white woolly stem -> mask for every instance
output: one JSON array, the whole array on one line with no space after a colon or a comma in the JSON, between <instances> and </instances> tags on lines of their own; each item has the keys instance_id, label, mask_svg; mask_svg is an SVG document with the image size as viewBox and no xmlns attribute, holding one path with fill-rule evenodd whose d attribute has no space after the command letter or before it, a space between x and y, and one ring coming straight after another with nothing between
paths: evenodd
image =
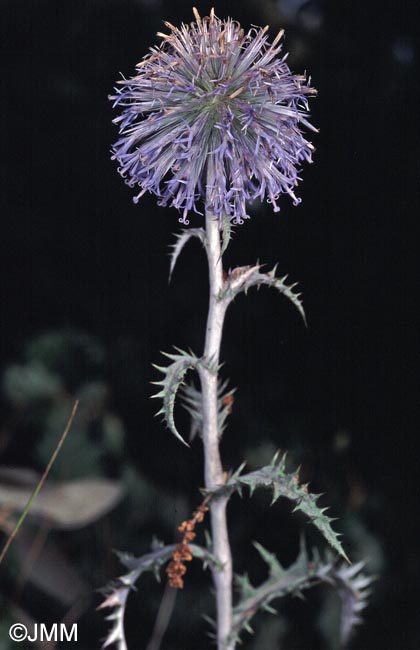
<instances>
[{"instance_id":1,"label":"white woolly stem","mask_svg":"<svg viewBox=\"0 0 420 650\"><path fill-rule=\"evenodd\" d=\"M219 298L223 287L223 274L220 239L219 220L215 215L206 210L206 229L207 237L206 248L209 266L209 281L210 295L204 354L208 367L200 367L200 376L202 393L203 437L205 464L205 484L208 489L213 489L223 484L224 478L219 448L218 411L218 368L222 333L226 304ZM234 650L235 645L234 641L228 642L232 625L232 560L228 534L226 510L228 498L223 496L210 501L210 506L213 552L223 569L213 569L213 579L216 593L217 615L217 650Z\"/></svg>"}]
</instances>

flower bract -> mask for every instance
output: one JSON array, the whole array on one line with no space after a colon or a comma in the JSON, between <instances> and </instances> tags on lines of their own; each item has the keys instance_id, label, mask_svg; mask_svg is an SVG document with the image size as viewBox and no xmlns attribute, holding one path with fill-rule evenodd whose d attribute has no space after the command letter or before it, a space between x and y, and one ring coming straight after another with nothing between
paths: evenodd
<instances>
[{"instance_id":1,"label":"flower bract","mask_svg":"<svg viewBox=\"0 0 420 650\"><path fill-rule=\"evenodd\" d=\"M279 195L288 193L296 205L299 201L295 194L301 161L311 162L313 146L303 135L301 126L315 130L308 121L308 96L315 93L304 76L292 74L286 62L286 56L280 56L283 31L270 43L268 39L268 28L253 28L246 33L233 19L220 20L211 10L210 16L202 18L194 9L195 22L178 28L168 23L169 34L159 34L163 43L152 48L139 64L134 77L120 80L116 93L111 98L121 112L113 122L119 125L120 137L113 147L113 157L119 162L119 171L128 185L139 189L135 202L146 192L155 193L161 206L171 205L183 212L180 221L187 224L190 211L199 212L202 205L220 219L221 224L225 218L238 225L247 217L247 202L267 199L277 212Z\"/></svg>"}]
</instances>

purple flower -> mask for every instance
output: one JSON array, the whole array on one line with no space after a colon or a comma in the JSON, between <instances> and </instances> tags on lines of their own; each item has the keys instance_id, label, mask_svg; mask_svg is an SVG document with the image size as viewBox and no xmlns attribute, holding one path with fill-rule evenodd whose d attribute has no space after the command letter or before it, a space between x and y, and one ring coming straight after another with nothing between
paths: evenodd
<instances>
[{"instance_id":1,"label":"purple flower","mask_svg":"<svg viewBox=\"0 0 420 650\"><path fill-rule=\"evenodd\" d=\"M188 225L188 213L192 210L198 212L200 201L221 220L228 219L239 225L246 217L246 203L259 197L271 203L275 211L279 210L277 202L280 194L287 192L298 205L294 191L299 179L299 164L304 160L311 162L313 147L302 135L301 124L316 131L307 120L307 96L317 92L307 84L306 77L292 74L286 62L286 56L279 58L281 31L270 45L267 35L268 28L253 28L246 34L234 19L219 20L212 9L209 17L202 18L194 8L196 21L179 29L168 23L169 35L158 34L164 40L159 47L153 47L138 65L136 77L119 81L120 86L111 98L122 110L114 122L119 125L121 138L113 145L113 159L118 160L120 173L130 187L140 187L135 202L147 191L154 193L162 206L171 205L183 211L181 222Z\"/></svg>"}]
</instances>

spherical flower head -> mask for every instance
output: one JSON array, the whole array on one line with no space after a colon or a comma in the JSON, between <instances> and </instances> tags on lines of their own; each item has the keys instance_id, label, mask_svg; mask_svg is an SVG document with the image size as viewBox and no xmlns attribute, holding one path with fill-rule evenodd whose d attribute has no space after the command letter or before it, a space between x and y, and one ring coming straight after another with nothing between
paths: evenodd
<instances>
[{"instance_id":1,"label":"spherical flower head","mask_svg":"<svg viewBox=\"0 0 420 650\"><path fill-rule=\"evenodd\" d=\"M146 192L154 193L162 206L171 205L182 211L181 222L187 224L190 211L198 212L201 203L218 218L221 224L226 219L238 224L247 218L246 203L257 198L267 199L277 212L279 195L289 193L295 205L300 202L293 193L298 182L300 163L305 160L311 163L313 147L303 136L300 126L315 130L307 120L307 97L316 92L302 76L292 74L286 62L286 56L280 57L282 32L269 44L267 28L252 28L246 35L238 23L231 19L219 20L212 9L209 17L202 18L194 8L195 22L178 28L168 23L169 34L157 34L163 39L161 45L152 49L137 66L137 73L132 79L122 79L112 99L122 112L114 121L120 127L120 137L113 147L113 158L118 161L120 173L130 187L140 187L135 202Z\"/></svg>"}]
</instances>

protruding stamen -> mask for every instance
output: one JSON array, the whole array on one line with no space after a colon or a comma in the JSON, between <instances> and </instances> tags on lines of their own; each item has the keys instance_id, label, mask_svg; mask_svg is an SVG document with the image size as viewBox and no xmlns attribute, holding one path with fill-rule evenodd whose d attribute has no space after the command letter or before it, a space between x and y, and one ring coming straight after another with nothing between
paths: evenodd
<instances>
[{"instance_id":1,"label":"protruding stamen","mask_svg":"<svg viewBox=\"0 0 420 650\"><path fill-rule=\"evenodd\" d=\"M197 23L201 31L202 27L202 24L201 17L196 7L192 7L194 8L192 10Z\"/></svg>"},{"instance_id":2,"label":"protruding stamen","mask_svg":"<svg viewBox=\"0 0 420 650\"><path fill-rule=\"evenodd\" d=\"M241 87L228 96L230 98L228 99L233 99L240 95L243 91L245 88L245 86L243 86Z\"/></svg>"},{"instance_id":3,"label":"protruding stamen","mask_svg":"<svg viewBox=\"0 0 420 650\"><path fill-rule=\"evenodd\" d=\"M179 30L173 25L173 24L168 21L164 21L165 26L166 26L171 30L175 32Z\"/></svg>"},{"instance_id":4,"label":"protruding stamen","mask_svg":"<svg viewBox=\"0 0 420 650\"><path fill-rule=\"evenodd\" d=\"M284 29L281 29L278 33L273 42L272 43L272 48L274 48L281 39L283 37L284 33Z\"/></svg>"}]
</instances>

